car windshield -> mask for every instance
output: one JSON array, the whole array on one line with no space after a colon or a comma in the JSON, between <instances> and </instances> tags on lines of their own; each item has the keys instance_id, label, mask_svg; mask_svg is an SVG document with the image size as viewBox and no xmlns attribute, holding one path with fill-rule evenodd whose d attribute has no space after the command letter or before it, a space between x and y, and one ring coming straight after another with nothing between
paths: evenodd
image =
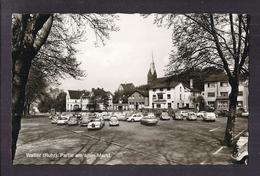
<instances>
[{"instance_id":1,"label":"car windshield","mask_svg":"<svg viewBox=\"0 0 260 176\"><path fill-rule=\"evenodd\" d=\"M112 121L116 121L117 119L118 118L114 116L109 119Z\"/></svg>"},{"instance_id":2,"label":"car windshield","mask_svg":"<svg viewBox=\"0 0 260 176\"><path fill-rule=\"evenodd\" d=\"M70 120L77 120L77 118L75 117L70 117Z\"/></svg>"}]
</instances>

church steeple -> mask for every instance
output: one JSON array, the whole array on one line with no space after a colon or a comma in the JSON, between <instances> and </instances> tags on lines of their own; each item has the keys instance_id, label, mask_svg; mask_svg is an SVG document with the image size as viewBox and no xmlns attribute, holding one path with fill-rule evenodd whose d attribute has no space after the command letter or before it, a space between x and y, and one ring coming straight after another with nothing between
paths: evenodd
<instances>
[{"instance_id":1,"label":"church steeple","mask_svg":"<svg viewBox=\"0 0 260 176\"><path fill-rule=\"evenodd\" d=\"M157 78L157 73L156 72L154 60L153 55L153 51L152 54L152 62L151 62L147 77L147 84L149 84L154 80Z\"/></svg>"}]
</instances>

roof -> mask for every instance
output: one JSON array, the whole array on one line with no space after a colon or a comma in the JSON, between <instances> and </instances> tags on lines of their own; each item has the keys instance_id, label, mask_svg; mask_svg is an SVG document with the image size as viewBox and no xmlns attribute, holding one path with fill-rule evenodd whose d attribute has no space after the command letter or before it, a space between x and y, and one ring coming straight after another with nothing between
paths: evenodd
<instances>
[{"instance_id":1,"label":"roof","mask_svg":"<svg viewBox=\"0 0 260 176\"><path fill-rule=\"evenodd\" d=\"M193 87L194 88L190 88L190 85L182 83L184 86L184 87L189 89L190 90L192 91L190 92L201 92L201 90L198 90L200 89Z\"/></svg>"},{"instance_id":2,"label":"roof","mask_svg":"<svg viewBox=\"0 0 260 176\"><path fill-rule=\"evenodd\" d=\"M84 92L85 91L73 90L68 90L68 92L71 100L72 99L80 99L82 95Z\"/></svg>"},{"instance_id":3,"label":"roof","mask_svg":"<svg viewBox=\"0 0 260 176\"><path fill-rule=\"evenodd\" d=\"M160 78L157 78L151 82L150 88L173 88L177 86L177 85L181 83L179 82L177 82L171 79L171 77L164 77Z\"/></svg>"},{"instance_id":4,"label":"roof","mask_svg":"<svg viewBox=\"0 0 260 176\"><path fill-rule=\"evenodd\" d=\"M227 82L228 81L228 77L225 73L221 73L219 74L212 74L208 76L205 80L205 82L222 82L220 81Z\"/></svg>"},{"instance_id":5,"label":"roof","mask_svg":"<svg viewBox=\"0 0 260 176\"><path fill-rule=\"evenodd\" d=\"M135 89L135 87L133 83L127 83L123 84L120 84L123 88L126 92L127 91Z\"/></svg>"},{"instance_id":6,"label":"roof","mask_svg":"<svg viewBox=\"0 0 260 176\"><path fill-rule=\"evenodd\" d=\"M147 97L149 96L149 92L144 90L135 89L128 97L132 95L133 93L137 92L141 94L142 96Z\"/></svg>"}]
</instances>

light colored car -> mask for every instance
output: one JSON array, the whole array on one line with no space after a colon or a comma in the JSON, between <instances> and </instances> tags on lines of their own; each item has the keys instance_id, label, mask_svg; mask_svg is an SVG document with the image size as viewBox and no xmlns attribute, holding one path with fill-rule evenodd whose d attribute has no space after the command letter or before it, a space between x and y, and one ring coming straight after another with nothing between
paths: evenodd
<instances>
[{"instance_id":1,"label":"light colored car","mask_svg":"<svg viewBox=\"0 0 260 176\"><path fill-rule=\"evenodd\" d=\"M100 129L104 127L105 126L105 122L100 118L94 118L96 119L91 119L87 126L87 127L89 130L92 129Z\"/></svg>"},{"instance_id":2,"label":"light colored car","mask_svg":"<svg viewBox=\"0 0 260 176\"><path fill-rule=\"evenodd\" d=\"M180 111L180 115L184 117L182 118L187 118L188 116L188 111Z\"/></svg>"},{"instance_id":3,"label":"light colored car","mask_svg":"<svg viewBox=\"0 0 260 176\"><path fill-rule=\"evenodd\" d=\"M109 123L109 126L119 126L119 122L117 117L115 116L111 116Z\"/></svg>"},{"instance_id":4,"label":"light colored car","mask_svg":"<svg viewBox=\"0 0 260 176\"><path fill-rule=\"evenodd\" d=\"M74 116L71 116L67 122L68 127L69 126L78 125L78 117Z\"/></svg>"},{"instance_id":5,"label":"light colored car","mask_svg":"<svg viewBox=\"0 0 260 176\"><path fill-rule=\"evenodd\" d=\"M248 142L247 142L241 146L237 151L238 152L236 152L232 155L231 156L234 161L241 162L245 164L246 166L248 163Z\"/></svg>"},{"instance_id":6,"label":"light colored car","mask_svg":"<svg viewBox=\"0 0 260 176\"><path fill-rule=\"evenodd\" d=\"M134 114L133 114L129 117L127 119L128 122L139 122L143 117L144 116L140 113L136 113Z\"/></svg>"},{"instance_id":7,"label":"light colored car","mask_svg":"<svg viewBox=\"0 0 260 176\"><path fill-rule=\"evenodd\" d=\"M51 121L52 124L57 124L58 118L59 117L53 117Z\"/></svg>"},{"instance_id":8,"label":"light colored car","mask_svg":"<svg viewBox=\"0 0 260 176\"><path fill-rule=\"evenodd\" d=\"M156 125L158 123L158 119L156 118L154 114L148 114L148 115L143 117L140 122L142 123L140 124L147 125Z\"/></svg>"},{"instance_id":9,"label":"light colored car","mask_svg":"<svg viewBox=\"0 0 260 176\"><path fill-rule=\"evenodd\" d=\"M62 118L61 116L57 121L57 125L66 125L68 121L68 119L64 117Z\"/></svg>"},{"instance_id":10,"label":"light colored car","mask_svg":"<svg viewBox=\"0 0 260 176\"><path fill-rule=\"evenodd\" d=\"M197 116L195 112L189 112L187 118L185 119L192 121L197 120Z\"/></svg>"},{"instance_id":11,"label":"light colored car","mask_svg":"<svg viewBox=\"0 0 260 176\"><path fill-rule=\"evenodd\" d=\"M166 112L162 112L161 116L160 117L161 120L170 120L170 117L168 113Z\"/></svg>"},{"instance_id":12,"label":"light colored car","mask_svg":"<svg viewBox=\"0 0 260 176\"><path fill-rule=\"evenodd\" d=\"M180 115L182 114L176 113L174 119L175 120L184 120L184 116Z\"/></svg>"},{"instance_id":13,"label":"light colored car","mask_svg":"<svg viewBox=\"0 0 260 176\"><path fill-rule=\"evenodd\" d=\"M197 112L196 114L198 118L202 118L203 119L205 115L206 111L199 111L201 112Z\"/></svg>"},{"instance_id":14,"label":"light colored car","mask_svg":"<svg viewBox=\"0 0 260 176\"><path fill-rule=\"evenodd\" d=\"M61 119L66 118L68 120L71 115L72 117L72 114L70 114L63 112L60 116Z\"/></svg>"},{"instance_id":15,"label":"light colored car","mask_svg":"<svg viewBox=\"0 0 260 176\"><path fill-rule=\"evenodd\" d=\"M216 114L213 112L205 112L204 117L203 115L203 120L206 121L214 121L212 122L216 121Z\"/></svg>"},{"instance_id":16,"label":"light colored car","mask_svg":"<svg viewBox=\"0 0 260 176\"><path fill-rule=\"evenodd\" d=\"M83 116L82 117L80 123L79 121L80 125L81 126L87 126L90 120L89 116L87 115Z\"/></svg>"}]
</instances>

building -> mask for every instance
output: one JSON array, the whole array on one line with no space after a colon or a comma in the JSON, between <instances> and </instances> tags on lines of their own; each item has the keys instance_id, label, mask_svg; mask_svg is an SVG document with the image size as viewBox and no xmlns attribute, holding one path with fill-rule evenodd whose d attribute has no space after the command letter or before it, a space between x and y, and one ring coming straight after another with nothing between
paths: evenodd
<instances>
[{"instance_id":1,"label":"building","mask_svg":"<svg viewBox=\"0 0 260 176\"><path fill-rule=\"evenodd\" d=\"M229 95L231 91L231 87L228 81L228 76L224 73L220 73L222 74L215 74L211 75L207 78L206 79L204 85L204 97L207 105L214 107L219 110L228 110L229 106ZM240 79L239 84L239 91L237 101L237 106L243 108L247 110L248 108L248 94L249 96L248 87L248 82L249 81Z\"/></svg>"},{"instance_id":2,"label":"building","mask_svg":"<svg viewBox=\"0 0 260 176\"><path fill-rule=\"evenodd\" d=\"M128 104L128 98L132 93L135 89L135 87L133 83L126 83L124 84L120 84L117 92L115 93L113 101L113 110L119 110L119 111L123 110L127 110L129 109Z\"/></svg>"},{"instance_id":3,"label":"building","mask_svg":"<svg viewBox=\"0 0 260 176\"><path fill-rule=\"evenodd\" d=\"M138 110L143 108L147 108L149 105L149 95L148 91L143 91L136 89L135 89L132 94L131 93L129 97L128 98L128 104L129 110Z\"/></svg>"},{"instance_id":4,"label":"building","mask_svg":"<svg viewBox=\"0 0 260 176\"><path fill-rule=\"evenodd\" d=\"M87 106L89 103L89 95L86 91L78 90L68 90L66 96L66 111L84 110L87 110Z\"/></svg>"},{"instance_id":5,"label":"building","mask_svg":"<svg viewBox=\"0 0 260 176\"><path fill-rule=\"evenodd\" d=\"M156 109L166 109L170 108L174 109L185 108L195 108L196 104L192 101L192 97L194 97L200 95L200 91L196 89L185 86L183 83L174 81L169 77L164 77L162 78L158 78L152 82L152 83L149 90L149 108Z\"/></svg>"}]
</instances>

